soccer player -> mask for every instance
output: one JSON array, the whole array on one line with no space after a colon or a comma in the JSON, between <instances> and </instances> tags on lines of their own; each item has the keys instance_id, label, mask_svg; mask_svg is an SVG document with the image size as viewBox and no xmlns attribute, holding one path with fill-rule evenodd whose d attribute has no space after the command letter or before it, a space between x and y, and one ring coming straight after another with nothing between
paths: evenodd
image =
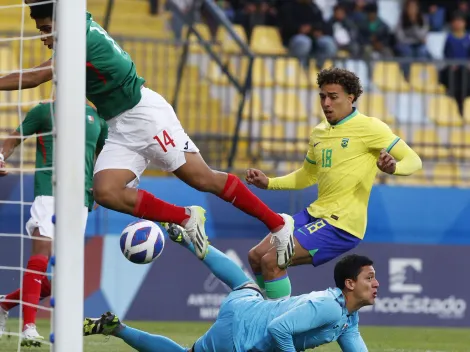
<instances>
[{"instance_id":1,"label":"soccer player","mask_svg":"<svg viewBox=\"0 0 470 352\"><path fill-rule=\"evenodd\" d=\"M201 259L205 256L208 243L204 227L205 220L203 208L194 206L186 208L170 204L143 190L134 188L150 161L160 169L170 172L195 189L214 194L248 214L261 220L268 228L278 249L281 267L287 265L284 258L290 258L292 252L289 247L293 237L294 223L292 217L284 214L277 214L270 209L258 198L234 175L211 170L201 156L197 147L185 132L172 107L163 97L144 86L145 80L138 75L132 59L93 19L91 13L86 13L87 75L86 96L97 108L99 115L109 123L109 137L96 163L93 188L95 201L104 207L151 221L176 223L184 226L196 247L197 256ZM18 90L20 78L22 88L32 88L52 79L51 59L32 70L20 74L14 73L0 78L0 90ZM30 0L31 15L43 37L41 39L48 48L53 49L54 39L52 35L54 4L32 4Z\"/></svg>"},{"instance_id":2,"label":"soccer player","mask_svg":"<svg viewBox=\"0 0 470 352\"><path fill-rule=\"evenodd\" d=\"M96 319L86 318L84 324L84 336L96 334L112 335L121 339L130 346L141 352L190 352L274 351L302 351L335 341L337 341L344 352L366 352L367 348L358 329L358 310L362 307L374 304L379 285L376 278L372 260L364 256L352 255L346 256L336 264L334 271L335 288L330 288L324 291L316 291L280 301L265 300L257 284L250 279L239 266L216 248L209 246L208 253L203 262L211 270L213 274L230 287L233 291L223 301L216 321L208 331L189 349L183 347L166 337L147 333L122 324L117 316L109 312ZM182 244L194 253L192 244L184 237L179 239ZM170 232L170 236L174 241L177 237Z\"/></svg>"},{"instance_id":3,"label":"soccer player","mask_svg":"<svg viewBox=\"0 0 470 352\"><path fill-rule=\"evenodd\" d=\"M292 265L312 264L317 267L356 247L364 237L367 220L367 208L371 190L378 168L386 173L399 176L410 175L422 167L421 159L405 142L395 135L387 125L378 119L361 114L353 105L362 94L362 88L358 77L352 72L338 68L323 69L318 75L317 82L320 88L319 97L326 119L314 128L310 137L309 148L302 167L290 174L275 178L268 178L259 170L252 169L247 170L246 181L261 189L278 190L300 190L318 183L318 198L311 205L294 216L295 225L294 240L295 254L292 260ZM267 297L273 299L282 299L291 295L291 287L287 272L276 265L276 254L271 247L269 235L249 252L249 261L258 283L266 292Z\"/></svg>"},{"instance_id":4,"label":"soccer player","mask_svg":"<svg viewBox=\"0 0 470 352\"><path fill-rule=\"evenodd\" d=\"M5 162L21 142L32 135L38 134L36 145L36 158L34 184L34 194L35 198L30 211L31 217L26 224L26 230L32 241L32 252L27 264L27 270L23 275L22 288L0 298L0 338L4 331L9 310L18 305L15 301L23 301L23 330L21 336L21 346L40 346L42 338L37 331L35 323L38 303L40 299L51 295L51 285L46 275L45 277L52 250L52 241L54 237L54 226L51 219L55 213L53 191L53 156L54 150L52 133L54 124L53 111L53 102L39 104L29 111L21 125L6 139L0 151L0 176L8 175L5 169ZM91 211L94 203L92 191L93 170L96 157L104 146L108 129L105 121L99 117L95 109L87 104L84 122L86 125L85 184L85 202L82 213L76 215L82 217L85 226L89 210Z\"/></svg>"}]
</instances>

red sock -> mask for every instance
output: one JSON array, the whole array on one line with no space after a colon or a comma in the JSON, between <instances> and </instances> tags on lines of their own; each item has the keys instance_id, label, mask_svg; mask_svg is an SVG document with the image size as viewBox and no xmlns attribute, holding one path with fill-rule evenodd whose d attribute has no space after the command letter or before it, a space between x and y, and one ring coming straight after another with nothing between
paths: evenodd
<instances>
[{"instance_id":1,"label":"red sock","mask_svg":"<svg viewBox=\"0 0 470 352\"><path fill-rule=\"evenodd\" d=\"M46 279L44 275L47 269L48 263L48 259L46 256L38 255L33 255L28 262L27 269L36 271L42 274L26 272L23 277L23 293L22 298L23 302L30 305L23 305L23 328L28 324L35 324L37 309L37 305L39 304L42 282L42 281Z\"/></svg>"},{"instance_id":2,"label":"red sock","mask_svg":"<svg viewBox=\"0 0 470 352\"><path fill-rule=\"evenodd\" d=\"M185 208L168 203L155 197L151 194L143 190L138 190L138 197L134 208L133 215L136 217L158 222L169 222L181 225L183 221L189 218L190 216L186 214Z\"/></svg>"},{"instance_id":3,"label":"red sock","mask_svg":"<svg viewBox=\"0 0 470 352\"><path fill-rule=\"evenodd\" d=\"M22 290L18 289L17 290L5 296L5 299L8 300L14 300L18 301L21 299L20 294L21 296L21 291ZM19 305L19 303L11 302L2 302L0 305L3 309L8 311L9 310Z\"/></svg>"},{"instance_id":4,"label":"red sock","mask_svg":"<svg viewBox=\"0 0 470 352\"><path fill-rule=\"evenodd\" d=\"M246 213L261 220L268 228L272 232L280 227L284 226L284 220L280 215L274 212L254 194L234 175L228 173L228 178L223 191L219 196L222 199L233 204L236 207Z\"/></svg>"},{"instance_id":5,"label":"red sock","mask_svg":"<svg viewBox=\"0 0 470 352\"><path fill-rule=\"evenodd\" d=\"M40 295L40 299L48 298L51 294L51 284L49 280L45 275L42 281ZM18 289L17 290L5 296L5 300L14 300L18 301L21 299L20 294L21 296L21 291L22 290ZM19 303L15 302L2 302L0 305L2 308L8 311L15 307L19 305Z\"/></svg>"},{"instance_id":6,"label":"red sock","mask_svg":"<svg viewBox=\"0 0 470 352\"><path fill-rule=\"evenodd\" d=\"M51 294L51 283L46 275L45 277L44 275L42 282L40 294L40 299L43 299L49 297Z\"/></svg>"}]
</instances>

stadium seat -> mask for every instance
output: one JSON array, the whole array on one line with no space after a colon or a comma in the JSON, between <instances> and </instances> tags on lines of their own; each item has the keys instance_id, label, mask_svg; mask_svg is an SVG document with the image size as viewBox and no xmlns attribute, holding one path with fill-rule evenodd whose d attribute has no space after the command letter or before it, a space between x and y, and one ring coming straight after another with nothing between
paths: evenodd
<instances>
[{"instance_id":1,"label":"stadium seat","mask_svg":"<svg viewBox=\"0 0 470 352\"><path fill-rule=\"evenodd\" d=\"M406 92L410 91L410 87L408 83L405 79L398 63L396 62L377 62L374 64L372 78L374 84L380 89L385 91Z\"/></svg>"},{"instance_id":2,"label":"stadium seat","mask_svg":"<svg viewBox=\"0 0 470 352\"><path fill-rule=\"evenodd\" d=\"M243 119L248 120L252 119L256 121L259 120L269 120L270 114L265 111L263 104L258 93L252 92L250 96L246 98L242 114ZM239 103L239 99L236 99L232 106L231 112L235 114L238 113Z\"/></svg>"},{"instance_id":3,"label":"stadium seat","mask_svg":"<svg viewBox=\"0 0 470 352\"><path fill-rule=\"evenodd\" d=\"M0 135L8 135L13 130L17 128L21 122L23 116L18 116L18 112L14 112L0 111L0 127L2 131Z\"/></svg>"},{"instance_id":4,"label":"stadium seat","mask_svg":"<svg viewBox=\"0 0 470 352\"><path fill-rule=\"evenodd\" d=\"M278 27L264 26L255 26L252 33L251 41L250 46L253 51L258 54L276 55L283 54L287 52L282 43L281 37L279 31Z\"/></svg>"},{"instance_id":5,"label":"stadium seat","mask_svg":"<svg viewBox=\"0 0 470 352\"><path fill-rule=\"evenodd\" d=\"M217 32L216 41L221 47L222 53L228 53L232 54L241 52L240 46L238 44L223 26L220 26ZM233 25L232 28L234 31L240 38L242 42L247 44L248 42L246 37L246 33L244 29L241 25Z\"/></svg>"},{"instance_id":6,"label":"stadium seat","mask_svg":"<svg viewBox=\"0 0 470 352\"><path fill-rule=\"evenodd\" d=\"M273 85L273 81L272 74L268 68L266 59L260 57L254 58L252 69L252 86L257 87L270 87ZM234 72L238 72L238 77L242 78L244 79L248 70L249 60L250 59L244 58L238 61L240 62L238 69Z\"/></svg>"},{"instance_id":7,"label":"stadium seat","mask_svg":"<svg viewBox=\"0 0 470 352\"><path fill-rule=\"evenodd\" d=\"M433 185L438 186L442 186L446 187L451 186L463 186L462 174L461 170L458 164L450 163L437 163L433 169L432 177L432 181Z\"/></svg>"},{"instance_id":8,"label":"stadium seat","mask_svg":"<svg viewBox=\"0 0 470 352\"><path fill-rule=\"evenodd\" d=\"M463 119L459 112L457 104L454 98L448 96L442 95L438 95L436 96L430 96L428 104L428 112L427 114L430 120L432 120L436 125L443 126L461 126L463 123Z\"/></svg>"},{"instance_id":9,"label":"stadium seat","mask_svg":"<svg viewBox=\"0 0 470 352\"><path fill-rule=\"evenodd\" d=\"M294 87L297 88L306 88L310 86L310 78L298 59L294 58L290 58L278 57L275 61L275 71L274 80L276 85L281 87L290 88Z\"/></svg>"},{"instance_id":10,"label":"stadium seat","mask_svg":"<svg viewBox=\"0 0 470 352\"><path fill-rule=\"evenodd\" d=\"M464 100L463 115L464 113L463 119L464 117L464 122L467 126L468 125L470 124L470 97L468 97Z\"/></svg>"},{"instance_id":11,"label":"stadium seat","mask_svg":"<svg viewBox=\"0 0 470 352\"><path fill-rule=\"evenodd\" d=\"M274 112L276 116L280 119L292 121L306 121L308 116L306 109L303 102L301 101L296 93L288 92L285 93L281 92L277 92L275 95L274 108Z\"/></svg>"},{"instance_id":12,"label":"stadium seat","mask_svg":"<svg viewBox=\"0 0 470 352\"><path fill-rule=\"evenodd\" d=\"M436 93L440 94L445 93L445 87L439 83L437 67L433 64L423 63L412 63L410 70L410 84L412 89L417 92L426 93Z\"/></svg>"},{"instance_id":13,"label":"stadium seat","mask_svg":"<svg viewBox=\"0 0 470 352\"><path fill-rule=\"evenodd\" d=\"M363 93L359 98L357 102L357 106L359 111L365 115L375 117L383 121L388 124L392 125L395 121L395 117L389 113L383 94L377 93Z\"/></svg>"},{"instance_id":14,"label":"stadium seat","mask_svg":"<svg viewBox=\"0 0 470 352\"><path fill-rule=\"evenodd\" d=\"M470 131L467 131L459 129L457 130L453 130L450 136L449 142L451 152L454 157L460 159L465 159L470 160Z\"/></svg>"},{"instance_id":15,"label":"stadium seat","mask_svg":"<svg viewBox=\"0 0 470 352\"><path fill-rule=\"evenodd\" d=\"M231 84L228 77L222 70L218 64L214 61L211 60L208 67L207 78L211 83L218 85L222 85L226 86ZM230 65L230 62L228 62L227 69L233 76L237 77L237 76L233 70L233 65ZM226 60L221 60L224 61Z\"/></svg>"},{"instance_id":16,"label":"stadium seat","mask_svg":"<svg viewBox=\"0 0 470 352\"><path fill-rule=\"evenodd\" d=\"M298 139L297 145L296 149L300 152L304 151L306 155L309 146L309 141L311 133L312 133L313 127L308 125L299 125L297 126L296 135L296 139Z\"/></svg>"},{"instance_id":17,"label":"stadium seat","mask_svg":"<svg viewBox=\"0 0 470 352\"><path fill-rule=\"evenodd\" d=\"M195 23L194 28L201 36L203 40L207 42L212 43L212 36L210 31L207 25L203 23ZM189 37L190 47L190 52L195 53L204 53L206 52L201 43L199 43L197 36L192 32ZM187 32L189 28L185 25L182 32L182 39L185 40L187 35Z\"/></svg>"},{"instance_id":18,"label":"stadium seat","mask_svg":"<svg viewBox=\"0 0 470 352\"><path fill-rule=\"evenodd\" d=\"M412 142L412 147L421 158L427 158L432 159L441 158L445 158L449 156L449 150L443 146L437 133L435 129L428 129L419 129L414 132Z\"/></svg>"},{"instance_id":19,"label":"stadium seat","mask_svg":"<svg viewBox=\"0 0 470 352\"><path fill-rule=\"evenodd\" d=\"M261 136L262 140L261 145L262 150L266 152L277 153L282 153L288 151L293 151L295 147L294 148L294 143L290 143L286 141L285 126L281 124L264 124L261 129Z\"/></svg>"}]
</instances>

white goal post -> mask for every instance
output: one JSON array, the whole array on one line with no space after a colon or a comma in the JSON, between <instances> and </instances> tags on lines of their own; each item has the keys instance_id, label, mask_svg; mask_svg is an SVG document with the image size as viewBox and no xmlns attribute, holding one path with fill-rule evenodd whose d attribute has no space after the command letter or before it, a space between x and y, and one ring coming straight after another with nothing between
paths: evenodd
<instances>
[{"instance_id":1,"label":"white goal post","mask_svg":"<svg viewBox=\"0 0 470 352\"><path fill-rule=\"evenodd\" d=\"M56 199L56 219L54 253L55 259L53 287L54 302L53 321L53 331L54 337L53 350L57 352L83 352L82 328L84 305L84 234L81 214L85 203L84 189L85 147L85 90L86 68L86 0L58 0L56 12L56 56L56 110L55 117L57 134L55 147L56 155L55 195Z\"/></svg>"}]
</instances>

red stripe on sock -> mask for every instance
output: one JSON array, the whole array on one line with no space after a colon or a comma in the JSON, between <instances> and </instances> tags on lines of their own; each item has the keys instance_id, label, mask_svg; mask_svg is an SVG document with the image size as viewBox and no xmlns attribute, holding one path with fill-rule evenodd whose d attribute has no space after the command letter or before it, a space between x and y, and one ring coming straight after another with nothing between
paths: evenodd
<instances>
[{"instance_id":1,"label":"red stripe on sock","mask_svg":"<svg viewBox=\"0 0 470 352\"><path fill-rule=\"evenodd\" d=\"M29 306L33 305L37 306L39 304L42 282L46 279L44 275L47 269L48 263L48 259L46 256L38 255L33 255L28 262L27 269L36 271L41 273L34 273L26 272L23 277L23 289L22 302L30 304L30 305L23 305L23 329L28 324L35 324L37 311L37 307Z\"/></svg>"},{"instance_id":2,"label":"red stripe on sock","mask_svg":"<svg viewBox=\"0 0 470 352\"><path fill-rule=\"evenodd\" d=\"M138 190L138 197L134 208L133 215L136 217L158 222L169 222L181 225L186 220L190 217L186 212L185 208L168 203L155 197L145 190Z\"/></svg>"},{"instance_id":3,"label":"red stripe on sock","mask_svg":"<svg viewBox=\"0 0 470 352\"><path fill-rule=\"evenodd\" d=\"M273 211L254 194L234 175L229 174L223 192L218 196L222 199L233 204L236 207L246 213L261 220L268 228L272 232L277 230L284 225L284 221L281 216Z\"/></svg>"}]
</instances>

